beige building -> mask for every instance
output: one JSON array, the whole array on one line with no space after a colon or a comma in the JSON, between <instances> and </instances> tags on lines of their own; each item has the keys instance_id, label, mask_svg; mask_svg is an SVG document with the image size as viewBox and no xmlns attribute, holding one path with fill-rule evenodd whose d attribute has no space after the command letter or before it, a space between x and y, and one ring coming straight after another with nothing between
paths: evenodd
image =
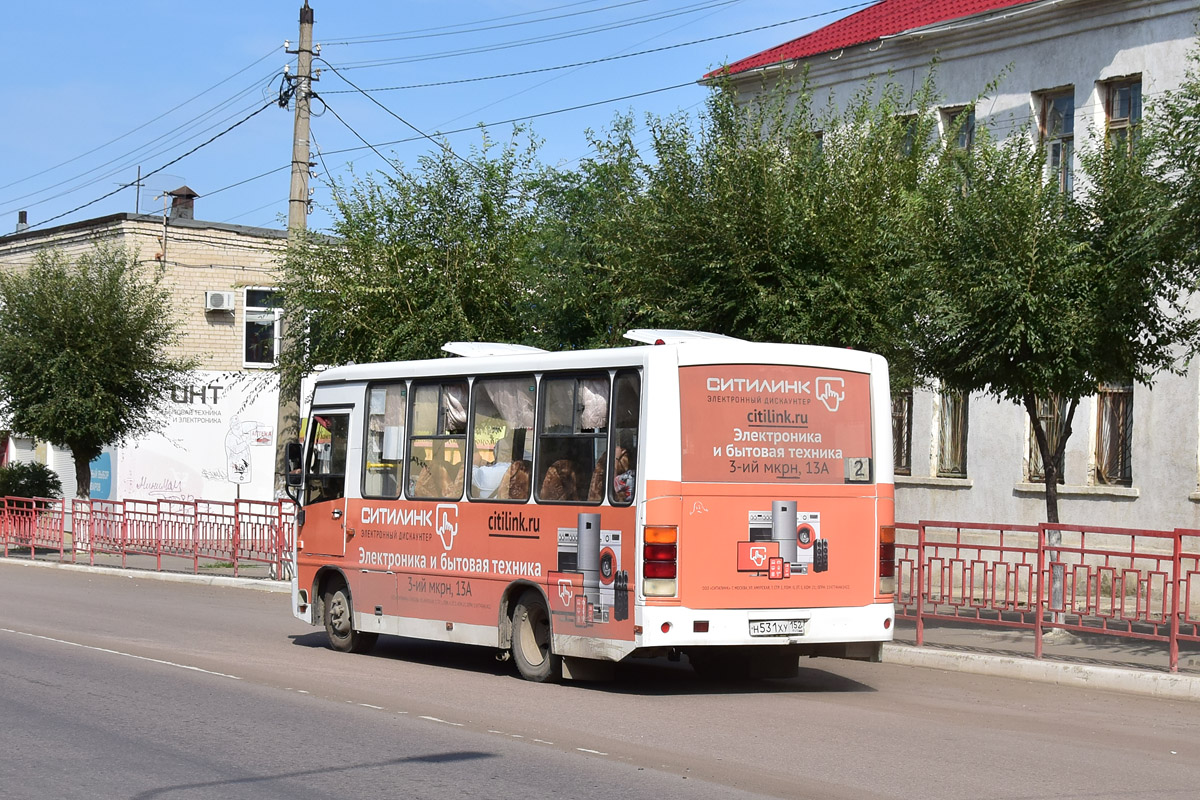
<instances>
[{"instance_id":1,"label":"beige building","mask_svg":"<svg viewBox=\"0 0 1200 800\"><path fill-rule=\"evenodd\" d=\"M189 386L169 389L164 406L166 424L162 432L107 453L93 467L93 496L114 499L270 499L273 495L273 454L277 382L272 370L279 348L280 314L273 291L276 271L286 248L286 231L200 221L193 218L194 193L186 186L173 192L174 203L169 216L121 213L40 230L21 229L0 238L0 269L22 269L32 264L38 252L56 247L71 256L100 243L119 245L133 253L148 269L161 266L184 334L178 353L196 357L200 363ZM63 482L64 496L75 495L74 470L69 453L36 443L12 431L1 456L6 460L41 460L56 470Z\"/></svg>"}]
</instances>

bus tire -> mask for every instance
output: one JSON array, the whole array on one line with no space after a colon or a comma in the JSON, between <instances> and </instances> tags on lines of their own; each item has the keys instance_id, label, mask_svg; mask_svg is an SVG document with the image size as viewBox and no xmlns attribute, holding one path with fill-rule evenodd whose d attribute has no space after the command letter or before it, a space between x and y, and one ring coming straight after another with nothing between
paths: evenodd
<instances>
[{"instance_id":1,"label":"bus tire","mask_svg":"<svg viewBox=\"0 0 1200 800\"><path fill-rule=\"evenodd\" d=\"M542 596L535 590L526 590L519 598L514 608L513 619L511 652L521 677L532 682L558 682L561 678L561 657L552 652L550 616Z\"/></svg>"},{"instance_id":2,"label":"bus tire","mask_svg":"<svg viewBox=\"0 0 1200 800\"><path fill-rule=\"evenodd\" d=\"M330 647L340 652L365 653L371 651L377 640L378 634L355 630L353 626L353 607L348 589L343 585L335 585L326 591L324 598L324 623Z\"/></svg>"}]
</instances>

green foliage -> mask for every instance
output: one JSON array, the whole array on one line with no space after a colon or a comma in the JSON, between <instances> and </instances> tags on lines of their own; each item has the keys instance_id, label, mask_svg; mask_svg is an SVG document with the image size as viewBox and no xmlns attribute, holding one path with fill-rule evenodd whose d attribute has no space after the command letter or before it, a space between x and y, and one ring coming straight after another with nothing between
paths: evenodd
<instances>
[{"instance_id":1,"label":"green foliage","mask_svg":"<svg viewBox=\"0 0 1200 800\"><path fill-rule=\"evenodd\" d=\"M60 498L62 493L61 481L58 475L44 464L38 463L23 463L17 462L0 468L0 497L39 498Z\"/></svg>"},{"instance_id":2,"label":"green foliage","mask_svg":"<svg viewBox=\"0 0 1200 800\"><path fill-rule=\"evenodd\" d=\"M526 189L533 176L533 143L519 150L514 139L494 158L490 141L466 163L445 148L421 159L417 173L405 172L362 181L339 195L333 239L311 236L289 249L281 282L289 337L282 365L285 383L294 383L316 365L436 357L447 340L520 341L523 337L520 309L529 303L524 267L531 231Z\"/></svg>"},{"instance_id":3,"label":"green foliage","mask_svg":"<svg viewBox=\"0 0 1200 800\"><path fill-rule=\"evenodd\" d=\"M0 317L0 406L7 415L11 429L72 450L80 492L86 496L90 480L90 463L104 447L149 432L160 423L155 413L164 391L195 364L168 354L178 340L178 330L170 312L170 298L159 271L147 272L126 250L100 244L72 261L59 251L41 251L28 271L0 273L0 301L6 311Z\"/></svg>"}]
</instances>

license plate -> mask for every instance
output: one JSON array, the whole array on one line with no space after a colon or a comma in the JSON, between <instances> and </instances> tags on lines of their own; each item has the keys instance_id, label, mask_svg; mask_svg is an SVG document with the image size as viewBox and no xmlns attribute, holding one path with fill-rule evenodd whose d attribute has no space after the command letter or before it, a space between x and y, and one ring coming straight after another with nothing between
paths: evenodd
<instances>
[{"instance_id":1,"label":"license plate","mask_svg":"<svg viewBox=\"0 0 1200 800\"><path fill-rule=\"evenodd\" d=\"M792 619L790 620L750 620L749 625L749 632L751 636L771 636L804 635L806 619Z\"/></svg>"}]
</instances>

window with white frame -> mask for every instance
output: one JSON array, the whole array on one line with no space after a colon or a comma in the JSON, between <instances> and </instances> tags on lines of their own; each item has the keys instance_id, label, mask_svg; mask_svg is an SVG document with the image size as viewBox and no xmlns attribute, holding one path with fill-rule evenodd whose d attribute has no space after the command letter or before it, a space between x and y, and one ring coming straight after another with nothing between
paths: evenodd
<instances>
[{"instance_id":1,"label":"window with white frame","mask_svg":"<svg viewBox=\"0 0 1200 800\"><path fill-rule=\"evenodd\" d=\"M1073 188L1074 114L1075 108L1073 87L1047 93L1041 95L1040 129L1041 139L1046 157L1048 179L1056 182L1060 189L1066 193L1072 192Z\"/></svg>"},{"instance_id":2,"label":"window with white frame","mask_svg":"<svg viewBox=\"0 0 1200 800\"><path fill-rule=\"evenodd\" d=\"M1129 146L1136 136L1137 127L1142 117L1142 85L1141 76L1133 76L1118 80L1110 81L1104 85L1107 130L1110 143Z\"/></svg>"},{"instance_id":3,"label":"window with white frame","mask_svg":"<svg viewBox=\"0 0 1200 800\"><path fill-rule=\"evenodd\" d=\"M1049 451L1053 454L1056 450L1066 425L1066 418L1068 403L1055 395L1036 398L1037 414L1048 443ZM1029 433L1028 462L1028 478L1030 482L1045 483L1045 470L1038 445L1035 432L1031 429ZM1064 461L1061 457L1057 462L1058 483L1064 483Z\"/></svg>"},{"instance_id":4,"label":"window with white frame","mask_svg":"<svg viewBox=\"0 0 1200 800\"><path fill-rule=\"evenodd\" d=\"M939 439L937 473L938 477L967 478L967 442L969 397L965 392L945 390L939 394Z\"/></svg>"},{"instance_id":5,"label":"window with white frame","mask_svg":"<svg viewBox=\"0 0 1200 800\"><path fill-rule=\"evenodd\" d=\"M244 366L249 367L272 367L277 363L281 328L282 303L275 289L258 287L244 289Z\"/></svg>"},{"instance_id":6,"label":"window with white frame","mask_svg":"<svg viewBox=\"0 0 1200 800\"><path fill-rule=\"evenodd\" d=\"M909 388L893 393L891 400L894 473L900 475L911 475L911 470L912 411L913 399L913 390Z\"/></svg>"},{"instance_id":7,"label":"window with white frame","mask_svg":"<svg viewBox=\"0 0 1200 800\"><path fill-rule=\"evenodd\" d=\"M1133 389L1132 382L1115 383L1104 383L1099 386L1096 397L1097 412L1096 421L1095 480L1096 484L1132 486L1132 461Z\"/></svg>"}]
</instances>

